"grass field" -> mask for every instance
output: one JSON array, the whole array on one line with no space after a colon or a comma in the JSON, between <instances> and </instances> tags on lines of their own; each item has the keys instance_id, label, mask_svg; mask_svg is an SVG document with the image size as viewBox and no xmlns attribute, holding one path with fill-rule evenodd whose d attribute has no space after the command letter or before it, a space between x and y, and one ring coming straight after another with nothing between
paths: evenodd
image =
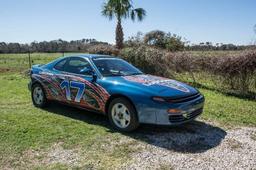
<instances>
[{"instance_id":1,"label":"grass field","mask_svg":"<svg viewBox=\"0 0 256 170\"><path fill-rule=\"evenodd\" d=\"M20 73L28 67L27 62L27 55L22 55L11 54L9 55L0 55L0 133L0 169L14 167L17 169L23 168L48 169L56 169L76 168L80 169L99 168L97 169L118 168L122 164L127 162L134 153L139 152L139 148L136 148L136 142L149 140L144 135L143 126L137 131L131 134L121 134L113 130L109 125L106 117L80 110L57 104L52 104L44 110L35 108L32 104L27 86L29 79ZM242 99L217 92L201 88L200 91L205 95L206 101L205 110L201 118L204 121L216 122L224 127L243 126L256 126L256 102L251 100ZM45 63L62 54L35 54L31 57L34 63ZM51 161L56 159L56 153L64 154L66 158L56 161ZM77 154L84 158L80 160L75 159ZM123 137L135 139L122 141Z\"/></svg>"},{"instance_id":2,"label":"grass field","mask_svg":"<svg viewBox=\"0 0 256 170\"><path fill-rule=\"evenodd\" d=\"M50 110L44 110L38 109L32 106L29 92L27 89L27 84L28 80L20 75L10 73L12 74L5 75L1 74L0 79L0 92L0 111L1 109L0 118L0 166L10 164L10 167L20 167L24 166L21 161L20 158L24 153L30 150L46 150L54 144L63 143L63 147L66 149L83 148L82 152L86 151L94 161L98 160L102 162L101 166L106 167L115 166L115 162L116 161L122 162L120 161L130 154L120 155L121 151L128 152L129 146L123 145L117 146L112 152L105 152L106 148L103 146L107 145L110 140L118 140L120 134L110 131L106 118L98 115L90 114L82 114L85 112L83 111L59 105L47 108ZM90 160L88 161L81 166L89 166ZM52 165L48 168L54 168L61 165ZM115 161L108 162L104 159L111 159ZM26 162L30 160L22 160ZM35 169L39 167L31 167Z\"/></svg>"}]
</instances>

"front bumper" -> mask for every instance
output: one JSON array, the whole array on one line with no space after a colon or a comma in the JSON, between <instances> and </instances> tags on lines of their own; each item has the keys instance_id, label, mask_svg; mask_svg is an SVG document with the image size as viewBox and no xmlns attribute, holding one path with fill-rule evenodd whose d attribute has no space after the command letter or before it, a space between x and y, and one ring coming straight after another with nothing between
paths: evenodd
<instances>
[{"instance_id":1,"label":"front bumper","mask_svg":"<svg viewBox=\"0 0 256 170\"><path fill-rule=\"evenodd\" d=\"M201 115L203 111L203 107L200 108L192 112L188 112L183 114L177 115L172 115L170 114L168 115L170 124L175 125L177 125L185 123L191 121L195 119L200 115Z\"/></svg>"},{"instance_id":2,"label":"front bumper","mask_svg":"<svg viewBox=\"0 0 256 170\"><path fill-rule=\"evenodd\" d=\"M136 105L136 107L138 114L139 122L142 123L150 124L165 125L178 125L191 121L195 119L200 115L202 114L205 100L202 94L201 96L201 93L198 97L188 101L178 103L164 102L158 102L148 101L144 104ZM169 108L170 109L178 109L182 111L182 112L178 114L174 114L168 113Z\"/></svg>"},{"instance_id":3,"label":"front bumper","mask_svg":"<svg viewBox=\"0 0 256 170\"><path fill-rule=\"evenodd\" d=\"M191 121L195 119L200 115L202 114L205 100L203 96L201 94L199 97L193 100L182 103L170 104L168 107L172 109L177 109L182 110L182 112L178 114L176 114L168 113L166 108L156 110L156 124L163 125L178 125Z\"/></svg>"}]
</instances>

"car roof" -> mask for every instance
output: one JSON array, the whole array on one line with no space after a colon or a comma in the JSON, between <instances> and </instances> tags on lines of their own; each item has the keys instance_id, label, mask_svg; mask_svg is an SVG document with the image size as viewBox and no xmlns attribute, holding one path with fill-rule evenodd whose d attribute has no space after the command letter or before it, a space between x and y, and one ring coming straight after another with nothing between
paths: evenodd
<instances>
[{"instance_id":1,"label":"car roof","mask_svg":"<svg viewBox=\"0 0 256 170\"><path fill-rule=\"evenodd\" d=\"M108 55L94 54L76 54L78 55L65 56L68 58L76 57L87 58L91 59L100 58L115 58L117 57Z\"/></svg>"}]
</instances>

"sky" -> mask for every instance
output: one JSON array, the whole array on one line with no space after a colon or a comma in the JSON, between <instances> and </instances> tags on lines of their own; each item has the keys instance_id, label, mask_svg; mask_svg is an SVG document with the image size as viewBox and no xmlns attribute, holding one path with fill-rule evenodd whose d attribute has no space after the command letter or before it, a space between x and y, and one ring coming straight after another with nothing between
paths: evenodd
<instances>
[{"instance_id":1,"label":"sky","mask_svg":"<svg viewBox=\"0 0 256 170\"><path fill-rule=\"evenodd\" d=\"M231 43L241 45L247 45L256 40L256 34L253 29L256 22L256 0L133 0L134 7L143 7L147 12L147 16L143 22L133 22L129 20L123 21L124 32L126 40L130 36L135 35L139 31L145 33L154 30L161 30L179 35L185 38L192 43L197 43L209 41L215 43ZM115 32L116 20L110 21L101 15L101 10L104 0L0 0L0 42L10 42L29 43L33 41L46 41L58 39L69 40L76 40L86 38L94 38L98 40L113 43L115 42Z\"/></svg>"}]
</instances>

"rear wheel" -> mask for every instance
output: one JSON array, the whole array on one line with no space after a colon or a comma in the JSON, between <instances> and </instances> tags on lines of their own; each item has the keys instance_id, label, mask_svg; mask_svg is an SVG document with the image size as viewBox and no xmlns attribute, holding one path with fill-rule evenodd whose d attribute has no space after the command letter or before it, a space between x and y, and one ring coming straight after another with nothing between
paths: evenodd
<instances>
[{"instance_id":1,"label":"rear wheel","mask_svg":"<svg viewBox=\"0 0 256 170\"><path fill-rule=\"evenodd\" d=\"M108 110L108 115L110 122L117 130L125 132L129 132L135 130L139 125L139 124L136 111L132 104L126 99L124 98L115 98L110 104Z\"/></svg>"},{"instance_id":2,"label":"rear wheel","mask_svg":"<svg viewBox=\"0 0 256 170\"><path fill-rule=\"evenodd\" d=\"M47 103L47 100L45 92L43 88L40 84L36 83L38 84L34 84L32 87L31 91L31 95L34 106L41 108L45 107Z\"/></svg>"}]
</instances>

